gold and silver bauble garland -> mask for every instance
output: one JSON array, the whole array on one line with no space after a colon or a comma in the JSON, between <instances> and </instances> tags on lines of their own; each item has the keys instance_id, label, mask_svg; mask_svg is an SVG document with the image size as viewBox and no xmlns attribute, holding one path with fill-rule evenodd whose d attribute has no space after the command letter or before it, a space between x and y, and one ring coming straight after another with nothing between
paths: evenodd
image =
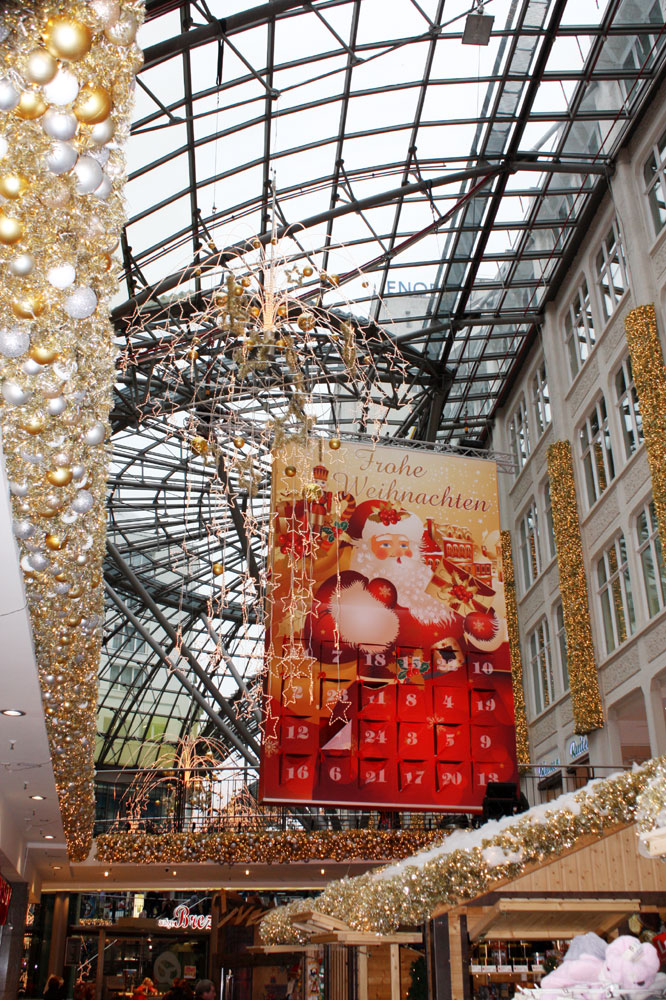
<instances>
[{"instance_id":1,"label":"gold and silver bauble garland","mask_svg":"<svg viewBox=\"0 0 666 1000\"><path fill-rule=\"evenodd\" d=\"M501 535L502 561L507 625L510 654L514 708L514 718L517 760L519 765L527 765L530 759L530 755L524 690L522 661L518 621L514 566L512 552L510 531L503 530Z\"/></svg>"},{"instance_id":2,"label":"gold and silver bauble garland","mask_svg":"<svg viewBox=\"0 0 666 1000\"><path fill-rule=\"evenodd\" d=\"M561 597L567 649L568 666L575 734L587 733L604 725L604 716L599 687L598 672L591 627L585 568L583 559L571 446L570 441L562 440L549 445L547 459L552 505L553 533L555 538Z\"/></svg>"},{"instance_id":3,"label":"gold and silver bauble garland","mask_svg":"<svg viewBox=\"0 0 666 1000\"><path fill-rule=\"evenodd\" d=\"M382 862L400 859L442 840L442 831L411 828L405 830L387 831L374 830L320 831L213 832L196 832L148 834L138 830L100 835L96 841L96 859L103 863L152 864L169 864L193 862L211 862L224 865L236 865L252 863L285 864L296 862L325 861L343 862L356 861Z\"/></svg>"},{"instance_id":4,"label":"gold and silver bauble garland","mask_svg":"<svg viewBox=\"0 0 666 1000\"><path fill-rule=\"evenodd\" d=\"M438 907L455 905L492 890L493 886L507 879L513 879L545 861L573 848L581 837L596 836L635 821L640 798L654 776L666 766L666 757L649 761L633 772L626 772L589 784L574 795L566 795L552 802L548 812L533 814L531 810L509 823L499 832L478 843L478 831L470 831L471 847L446 852L446 841L435 856L419 865L404 862L400 865L333 882L319 897L272 910L260 924L260 936L265 945L307 941L305 933L294 928L290 919L301 912L313 909L340 919L354 929L384 934L393 932L402 926L416 926L429 919Z\"/></svg>"},{"instance_id":5,"label":"gold and silver bauble garland","mask_svg":"<svg viewBox=\"0 0 666 1000\"><path fill-rule=\"evenodd\" d=\"M135 38L144 11L139 0L76 0L69 4L42 2L7 4L0 20L0 37L4 58L0 74L0 303L0 381L3 449L11 491L15 533L20 546L56 783L69 853L75 861L86 858L92 839L96 684L103 611L101 569L105 551L105 495L109 407L114 374L114 351L107 304L116 287L112 257L123 222L124 144L128 134L133 77L142 62Z\"/></svg>"},{"instance_id":6,"label":"gold and silver bauble garland","mask_svg":"<svg viewBox=\"0 0 666 1000\"><path fill-rule=\"evenodd\" d=\"M656 854L664 856L664 833L666 829L666 761L662 758L657 764L654 773L637 799L636 806L636 816L639 838L639 852L645 856L652 857ZM653 839L650 834L656 835L659 841L657 848L649 842Z\"/></svg>"}]
</instances>

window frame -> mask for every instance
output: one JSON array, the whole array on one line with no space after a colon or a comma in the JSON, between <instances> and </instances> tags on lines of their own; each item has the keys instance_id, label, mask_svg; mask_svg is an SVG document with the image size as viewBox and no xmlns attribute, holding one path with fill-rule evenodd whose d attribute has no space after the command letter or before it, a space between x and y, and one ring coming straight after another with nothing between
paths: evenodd
<instances>
[{"instance_id":1,"label":"window frame","mask_svg":"<svg viewBox=\"0 0 666 1000\"><path fill-rule=\"evenodd\" d=\"M615 461L605 396L600 394L587 412L577 431L578 457L582 471L588 510L592 508L603 495L615 477ZM596 417L597 430L594 429L593 417ZM584 430L586 436L584 440L583 434Z\"/></svg>"},{"instance_id":2,"label":"window frame","mask_svg":"<svg viewBox=\"0 0 666 1000\"><path fill-rule=\"evenodd\" d=\"M532 700L535 716L539 715L555 703L557 696L555 686L552 662L550 631L548 620L544 614L537 622L526 638L530 680L532 692Z\"/></svg>"},{"instance_id":3,"label":"window frame","mask_svg":"<svg viewBox=\"0 0 666 1000\"><path fill-rule=\"evenodd\" d=\"M641 571L642 589L644 604L648 618L652 619L666 607L666 569L653 499L649 499L637 510L633 519L637 548L636 552ZM646 571L646 561L648 557L651 564L653 579L653 592L656 599L656 605L650 600L650 588ZM639 524L640 517L645 518L646 534L642 539Z\"/></svg>"},{"instance_id":4,"label":"window frame","mask_svg":"<svg viewBox=\"0 0 666 1000\"><path fill-rule=\"evenodd\" d=\"M538 440L543 435L552 421L552 415L546 365L545 359L541 359L534 372L530 381L532 407L534 414L534 422Z\"/></svg>"},{"instance_id":5,"label":"window frame","mask_svg":"<svg viewBox=\"0 0 666 1000\"><path fill-rule=\"evenodd\" d=\"M606 325L616 312L620 302L626 293L629 287L628 277L622 238L617 218L614 218L607 230L595 257L595 282L601 308L601 315ZM621 275L622 284L621 288L615 285L616 276L618 269ZM612 301L610 311L608 305L608 300Z\"/></svg>"},{"instance_id":6,"label":"window frame","mask_svg":"<svg viewBox=\"0 0 666 1000\"><path fill-rule=\"evenodd\" d=\"M509 435L510 449L518 468L518 475L528 461L531 451L528 414L525 394L521 393L516 405L511 414L509 421Z\"/></svg>"},{"instance_id":7,"label":"window frame","mask_svg":"<svg viewBox=\"0 0 666 1000\"><path fill-rule=\"evenodd\" d=\"M628 461L640 448L644 439L639 401L634 381L630 357L627 355L615 370L613 381L615 400L625 452L625 456ZM623 380L624 386L621 393L617 382L621 376ZM630 431L627 427L628 422L630 426Z\"/></svg>"},{"instance_id":8,"label":"window frame","mask_svg":"<svg viewBox=\"0 0 666 1000\"><path fill-rule=\"evenodd\" d=\"M633 586L629 567L628 552L624 531L619 531L606 545L594 562L596 577L596 595L606 654L611 655L632 635L636 632L636 617ZM618 608L623 614L618 618ZM605 579L601 579L602 567Z\"/></svg>"},{"instance_id":9,"label":"window frame","mask_svg":"<svg viewBox=\"0 0 666 1000\"><path fill-rule=\"evenodd\" d=\"M568 360L571 379L574 380L589 358L597 342L596 326L589 283L584 273L570 301L564 319L565 348Z\"/></svg>"},{"instance_id":10,"label":"window frame","mask_svg":"<svg viewBox=\"0 0 666 1000\"><path fill-rule=\"evenodd\" d=\"M563 693L570 689L570 681L568 665L569 659L563 613L563 606L561 600L555 604L553 611L553 619L555 642L557 650Z\"/></svg>"},{"instance_id":11,"label":"window frame","mask_svg":"<svg viewBox=\"0 0 666 1000\"><path fill-rule=\"evenodd\" d=\"M666 227L666 130L664 130L657 141L651 145L649 154L644 160L642 173L644 188L644 195L647 202L648 211L655 238L661 234ZM663 210L659 211L659 201L652 197L658 188L662 199ZM651 160L654 164L654 171L652 177L648 180L648 173ZM663 215L663 221L658 227L656 219L655 210L658 215Z\"/></svg>"},{"instance_id":12,"label":"window frame","mask_svg":"<svg viewBox=\"0 0 666 1000\"><path fill-rule=\"evenodd\" d=\"M536 581L542 572L539 542L538 508L533 496L518 522L518 538L521 568L522 592L526 593Z\"/></svg>"}]
</instances>

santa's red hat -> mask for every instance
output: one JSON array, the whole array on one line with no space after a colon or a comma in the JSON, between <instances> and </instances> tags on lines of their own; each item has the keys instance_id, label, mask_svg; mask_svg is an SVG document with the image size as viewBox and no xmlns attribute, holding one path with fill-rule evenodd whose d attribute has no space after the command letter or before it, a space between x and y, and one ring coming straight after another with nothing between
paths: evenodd
<instances>
[{"instance_id":1,"label":"santa's red hat","mask_svg":"<svg viewBox=\"0 0 666 1000\"><path fill-rule=\"evenodd\" d=\"M424 531L424 524L418 516L384 501L374 500L367 500L358 505L349 522L348 533L352 538L366 541L377 535L401 535L417 543L421 542ZM394 512L393 516L381 518L382 512Z\"/></svg>"}]
</instances>

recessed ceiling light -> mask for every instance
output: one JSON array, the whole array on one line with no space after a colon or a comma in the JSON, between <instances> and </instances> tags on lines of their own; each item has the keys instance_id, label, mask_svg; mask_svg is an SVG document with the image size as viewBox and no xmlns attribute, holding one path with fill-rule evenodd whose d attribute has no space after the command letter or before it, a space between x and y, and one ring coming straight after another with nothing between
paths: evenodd
<instances>
[{"instance_id":1,"label":"recessed ceiling light","mask_svg":"<svg viewBox=\"0 0 666 1000\"><path fill-rule=\"evenodd\" d=\"M173 876L176 876L177 875L177 871L175 870L173 870L172 873Z\"/></svg>"},{"instance_id":2,"label":"recessed ceiling light","mask_svg":"<svg viewBox=\"0 0 666 1000\"><path fill-rule=\"evenodd\" d=\"M321 868L320 871L321 875L324 875L325 873L325 868Z\"/></svg>"},{"instance_id":3,"label":"recessed ceiling light","mask_svg":"<svg viewBox=\"0 0 666 1000\"><path fill-rule=\"evenodd\" d=\"M21 717L26 715L25 711L17 709L4 709L0 710L0 714L7 717Z\"/></svg>"},{"instance_id":4,"label":"recessed ceiling light","mask_svg":"<svg viewBox=\"0 0 666 1000\"><path fill-rule=\"evenodd\" d=\"M34 794L29 796L31 800L38 801L44 801L46 797L42 795L38 794Z\"/></svg>"},{"instance_id":5,"label":"recessed ceiling light","mask_svg":"<svg viewBox=\"0 0 666 1000\"><path fill-rule=\"evenodd\" d=\"M110 874L111 873L107 870L103 872L105 878L108 878Z\"/></svg>"},{"instance_id":6,"label":"recessed ceiling light","mask_svg":"<svg viewBox=\"0 0 666 1000\"><path fill-rule=\"evenodd\" d=\"M61 870L61 866L55 865L53 865L52 868L55 871L59 871Z\"/></svg>"},{"instance_id":7,"label":"recessed ceiling light","mask_svg":"<svg viewBox=\"0 0 666 1000\"><path fill-rule=\"evenodd\" d=\"M45 840L54 840L55 838L55 836L51 834L45 834L44 837Z\"/></svg>"},{"instance_id":8,"label":"recessed ceiling light","mask_svg":"<svg viewBox=\"0 0 666 1000\"><path fill-rule=\"evenodd\" d=\"M250 875L250 871L249 869L245 869L245 875L248 876Z\"/></svg>"}]
</instances>

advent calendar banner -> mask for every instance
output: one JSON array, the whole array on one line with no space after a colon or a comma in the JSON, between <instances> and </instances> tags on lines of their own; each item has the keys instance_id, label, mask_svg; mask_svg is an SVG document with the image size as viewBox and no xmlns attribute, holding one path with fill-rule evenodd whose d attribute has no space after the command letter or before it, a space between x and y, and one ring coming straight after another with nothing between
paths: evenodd
<instances>
[{"instance_id":1,"label":"advent calendar banner","mask_svg":"<svg viewBox=\"0 0 666 1000\"><path fill-rule=\"evenodd\" d=\"M489 781L517 781L513 703L501 560L496 466L494 462L391 447L318 440L307 446L290 444L274 453L271 528L269 543L269 598L266 652L267 660L260 790L263 802L479 812Z\"/></svg>"}]
</instances>

